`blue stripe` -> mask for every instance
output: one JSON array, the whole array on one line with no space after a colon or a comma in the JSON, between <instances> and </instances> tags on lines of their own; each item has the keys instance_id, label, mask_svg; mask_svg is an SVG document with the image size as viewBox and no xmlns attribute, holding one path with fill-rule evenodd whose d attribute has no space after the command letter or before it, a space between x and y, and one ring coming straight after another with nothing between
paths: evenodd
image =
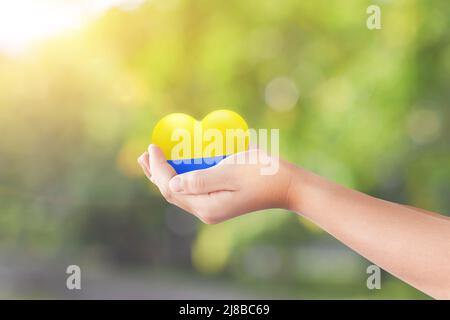
<instances>
[{"instance_id":1,"label":"blue stripe","mask_svg":"<svg viewBox=\"0 0 450 320\"><path fill-rule=\"evenodd\" d=\"M222 160L227 157L226 155L224 156L220 156L204 158L185 159L173 160L167 160L168 163L173 167L177 174L180 174L191 171L209 168L217 164Z\"/></svg>"}]
</instances>

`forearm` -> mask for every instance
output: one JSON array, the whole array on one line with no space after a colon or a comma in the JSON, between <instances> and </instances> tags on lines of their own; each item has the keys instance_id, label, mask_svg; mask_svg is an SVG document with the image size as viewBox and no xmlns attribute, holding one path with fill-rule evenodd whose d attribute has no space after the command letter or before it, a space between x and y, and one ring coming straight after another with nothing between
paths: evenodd
<instances>
[{"instance_id":1,"label":"forearm","mask_svg":"<svg viewBox=\"0 0 450 320\"><path fill-rule=\"evenodd\" d=\"M450 220L442 216L432 213L426 214L418 210L372 197L338 185L295 166L289 191L289 209L293 210L311 220L329 233L360 254L401 279L432 296L438 298L450 298Z\"/></svg>"},{"instance_id":2,"label":"forearm","mask_svg":"<svg viewBox=\"0 0 450 320\"><path fill-rule=\"evenodd\" d=\"M425 214L449 221L450 221L450 217L448 216L443 215L438 213L432 212L424 209L411 206L407 205L402 205L410 209L418 211Z\"/></svg>"}]
</instances>

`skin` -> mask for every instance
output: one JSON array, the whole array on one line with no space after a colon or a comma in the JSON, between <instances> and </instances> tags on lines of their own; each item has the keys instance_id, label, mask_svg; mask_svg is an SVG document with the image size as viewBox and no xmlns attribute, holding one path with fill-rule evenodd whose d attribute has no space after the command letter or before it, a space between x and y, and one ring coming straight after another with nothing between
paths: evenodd
<instances>
[{"instance_id":1,"label":"skin","mask_svg":"<svg viewBox=\"0 0 450 320\"><path fill-rule=\"evenodd\" d=\"M164 198L169 202L191 213L207 224L218 223L249 212L271 208L281 208L292 211L310 220L340 241L380 267L425 293L437 299L450 299L450 218L439 214L382 200L336 184L279 158L272 158L261 151L253 149L239 155L247 158L256 154L265 159L256 163L236 163L235 156L230 156L214 167L178 175L167 162L161 150L156 145L150 145L147 151L137 159L145 174L159 189ZM260 170L268 161L279 161L279 169L274 175L262 175Z\"/></svg>"}]
</instances>

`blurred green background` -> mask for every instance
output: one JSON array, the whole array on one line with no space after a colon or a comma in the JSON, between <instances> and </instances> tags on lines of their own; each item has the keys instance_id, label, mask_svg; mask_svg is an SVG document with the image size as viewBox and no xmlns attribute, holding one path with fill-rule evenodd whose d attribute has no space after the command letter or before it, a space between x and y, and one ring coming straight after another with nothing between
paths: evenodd
<instances>
[{"instance_id":1,"label":"blurred green background","mask_svg":"<svg viewBox=\"0 0 450 320\"><path fill-rule=\"evenodd\" d=\"M148 146L152 129L158 118L172 112L184 112L200 118L212 110L225 107L242 113L252 128L280 128L281 156L342 184L382 198L449 214L450 210L450 141L449 137L450 101L450 1L442 0L359 1L355 0L310 1L288 0L194 0L112 1L97 10L92 7L109 1L32 1L0 3L1 21L0 46L0 298L414 298L427 298L421 293L383 272L382 290L368 290L366 268L371 264L293 213L273 210L251 214L217 225L205 225L163 201L156 189L144 177L135 160ZM40 39L39 30L55 20L68 21L72 12L79 12L80 25ZM82 291L69 291L65 287L67 265L78 264L82 271ZM366 8L373 3L381 7L382 30L368 30Z\"/></svg>"}]
</instances>

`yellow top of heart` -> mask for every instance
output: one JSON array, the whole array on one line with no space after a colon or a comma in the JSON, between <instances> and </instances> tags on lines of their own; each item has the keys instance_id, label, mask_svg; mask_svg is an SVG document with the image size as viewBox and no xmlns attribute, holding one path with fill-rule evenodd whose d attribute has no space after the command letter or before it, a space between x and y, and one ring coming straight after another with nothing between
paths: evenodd
<instances>
[{"instance_id":1,"label":"yellow top of heart","mask_svg":"<svg viewBox=\"0 0 450 320\"><path fill-rule=\"evenodd\" d=\"M158 145L162 150L168 160L190 159L197 158L205 158L228 155L239 152L244 151L248 149L248 126L246 122L238 113L225 109L211 112L200 121L184 113L176 113L170 114L162 118L155 126L152 135L152 143Z\"/></svg>"}]
</instances>

